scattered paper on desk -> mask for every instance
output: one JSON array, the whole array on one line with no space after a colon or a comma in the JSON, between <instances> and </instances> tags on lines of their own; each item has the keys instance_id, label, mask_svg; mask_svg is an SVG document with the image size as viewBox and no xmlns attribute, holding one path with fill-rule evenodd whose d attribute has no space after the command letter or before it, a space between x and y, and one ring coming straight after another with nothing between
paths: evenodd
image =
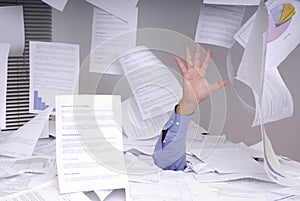
<instances>
[{"instance_id":1,"label":"scattered paper on desk","mask_svg":"<svg viewBox=\"0 0 300 201\"><path fill-rule=\"evenodd\" d=\"M130 22L131 19L135 12L137 2L139 1L137 0L121 0L123 1L117 0L85 0L88 2L99 8L104 10L123 20L124 21Z\"/></svg>"},{"instance_id":2,"label":"scattered paper on desk","mask_svg":"<svg viewBox=\"0 0 300 201\"><path fill-rule=\"evenodd\" d=\"M58 188L58 183L56 179L47 182L43 184L32 189L19 192L3 198L2 199L6 201L19 201L28 200L43 201L47 200L56 201L64 201L62 200L69 201L90 201L90 200L85 194L81 192L69 194L66 194L60 195Z\"/></svg>"},{"instance_id":3,"label":"scattered paper on desk","mask_svg":"<svg viewBox=\"0 0 300 201\"><path fill-rule=\"evenodd\" d=\"M63 11L66 4L68 0L41 0L44 2L54 8L60 11Z\"/></svg>"},{"instance_id":4,"label":"scattered paper on desk","mask_svg":"<svg viewBox=\"0 0 300 201\"><path fill-rule=\"evenodd\" d=\"M100 201L104 201L108 195L109 196L112 192L114 190L96 190L94 191L96 195L97 195L100 200Z\"/></svg>"},{"instance_id":5,"label":"scattered paper on desk","mask_svg":"<svg viewBox=\"0 0 300 201\"><path fill-rule=\"evenodd\" d=\"M126 135L131 138L143 140L141 139L147 139L155 137L159 135L163 126L168 119L170 114L166 113L165 113L155 117L149 119L143 120L136 102L134 96L133 96L128 99L123 102L122 101L123 127Z\"/></svg>"},{"instance_id":6,"label":"scattered paper on desk","mask_svg":"<svg viewBox=\"0 0 300 201\"><path fill-rule=\"evenodd\" d=\"M23 54L25 43L24 19L23 14L23 7L21 6L2 6L4 7L0 7L0 28L1 26L0 33L0 43L10 43L11 45L9 53L10 56L22 56Z\"/></svg>"},{"instance_id":7,"label":"scattered paper on desk","mask_svg":"<svg viewBox=\"0 0 300 201\"><path fill-rule=\"evenodd\" d=\"M244 15L245 7L243 6L234 6L218 5L214 5L202 4L201 7L196 31L195 42L211 44L224 47L229 48L234 44L234 40L233 36L240 27Z\"/></svg>"},{"instance_id":8,"label":"scattered paper on desk","mask_svg":"<svg viewBox=\"0 0 300 201\"><path fill-rule=\"evenodd\" d=\"M148 48L140 46L131 52L123 56L119 59L126 77L133 92L134 97L137 104L143 120L147 119L164 114L174 109L175 105L179 102L182 94L182 90L180 85L176 78L168 68L168 67L161 62Z\"/></svg>"},{"instance_id":9,"label":"scattered paper on desk","mask_svg":"<svg viewBox=\"0 0 300 201\"><path fill-rule=\"evenodd\" d=\"M8 57L10 46L10 44L4 43L0 43L0 85L0 98L1 96L0 105L0 129L5 129L6 125L6 99L7 83L7 79Z\"/></svg>"},{"instance_id":10,"label":"scattered paper on desk","mask_svg":"<svg viewBox=\"0 0 300 201\"><path fill-rule=\"evenodd\" d=\"M124 157L122 145L122 130L121 97L110 95L78 95L76 96L66 95L64 96L56 96L56 148L57 164L60 192L65 193L82 191L101 190L124 188L128 188L128 179L126 174Z\"/></svg>"},{"instance_id":11,"label":"scattered paper on desk","mask_svg":"<svg viewBox=\"0 0 300 201\"><path fill-rule=\"evenodd\" d=\"M297 178L297 176L288 174L283 168L281 164L280 164L276 155L273 149L271 142L268 137L265 129L264 124L261 124L261 131L263 143L264 151L264 167L267 173L272 180L273 181L279 184L286 186L299 186L300 184L300 178Z\"/></svg>"},{"instance_id":12,"label":"scattered paper on desk","mask_svg":"<svg viewBox=\"0 0 300 201\"><path fill-rule=\"evenodd\" d=\"M126 22L107 12L98 8L94 8L93 12L92 35L91 46L90 63L89 70L90 72L112 74L123 74L122 68L117 58L122 54L128 51L136 46L136 34L137 24L138 8L134 8L132 18L127 22ZM117 2L123 2L122 0Z\"/></svg>"},{"instance_id":13,"label":"scattered paper on desk","mask_svg":"<svg viewBox=\"0 0 300 201\"><path fill-rule=\"evenodd\" d=\"M0 154L3 155L13 157L22 157L31 156L34 150L36 144L46 123L48 123L49 116L53 109L53 107L49 107L43 111L36 116L17 130L13 133L0 142Z\"/></svg>"},{"instance_id":14,"label":"scattered paper on desk","mask_svg":"<svg viewBox=\"0 0 300 201\"><path fill-rule=\"evenodd\" d=\"M37 113L46 108L50 105L54 105L55 101L55 96L65 94L77 94L78 89L79 71L79 45L60 43L44 42L30 41L30 104L29 111L33 113Z\"/></svg>"},{"instance_id":15,"label":"scattered paper on desk","mask_svg":"<svg viewBox=\"0 0 300 201\"><path fill-rule=\"evenodd\" d=\"M210 4L214 4L231 5L258 5L260 1L261 0L204 0L203 3Z\"/></svg>"},{"instance_id":16,"label":"scattered paper on desk","mask_svg":"<svg viewBox=\"0 0 300 201\"><path fill-rule=\"evenodd\" d=\"M260 173L264 174L265 173L263 167L256 161L250 157L250 156L236 148L213 148L210 152L206 157L202 157L198 155L198 150L191 150L191 152L201 160L220 173Z\"/></svg>"},{"instance_id":17,"label":"scattered paper on desk","mask_svg":"<svg viewBox=\"0 0 300 201\"><path fill-rule=\"evenodd\" d=\"M300 31L299 27L300 21L300 1L296 0L270 0L266 2L269 13L268 19L269 23L267 42L266 67L276 67L296 48L300 41ZM241 28L234 36L235 40L236 39L244 48L248 42L251 31L253 27L253 23L255 19L255 15L253 15Z\"/></svg>"}]
</instances>

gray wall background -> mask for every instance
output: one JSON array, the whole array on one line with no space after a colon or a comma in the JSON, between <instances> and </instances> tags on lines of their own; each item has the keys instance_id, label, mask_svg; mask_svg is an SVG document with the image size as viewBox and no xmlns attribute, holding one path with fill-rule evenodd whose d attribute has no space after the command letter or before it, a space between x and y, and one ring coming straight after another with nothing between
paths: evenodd
<instances>
[{"instance_id":1,"label":"gray wall background","mask_svg":"<svg viewBox=\"0 0 300 201\"><path fill-rule=\"evenodd\" d=\"M71 43L80 45L80 60L82 64L80 74L80 93L91 94L121 94L123 101L130 92L127 81L124 77L116 75L106 75L89 73L86 59L89 54L90 50L93 6L84 0L69 0L63 12L53 9L53 41L58 42ZM294 113L293 117L271 123L267 125L267 132L271 140L276 153L300 161L300 93L297 82L300 72L300 47L298 46L278 68L283 78L293 97L294 103ZM172 30L194 39L201 4L201 0L140 0L138 4L139 9L138 22L138 28L159 28ZM254 115L247 112L241 105L233 91L232 86L226 85L227 111L224 132L229 140L236 142L244 142L249 145L261 141L261 136L259 127L251 127ZM225 48L203 44L202 47L207 48L211 48L213 53L213 59L223 79L227 79L226 62L227 49ZM210 121L210 102L209 100L200 105L201 124L205 129ZM155 52L163 62L176 71L178 71L172 55L162 52ZM248 103L253 104L253 97L250 90L244 85L239 83L238 88L242 97L246 99ZM233 47L233 58L236 66L238 65L242 55L243 48L236 43ZM244 22L257 10L255 6L246 7ZM138 36L137 44L142 43Z\"/></svg>"}]
</instances>

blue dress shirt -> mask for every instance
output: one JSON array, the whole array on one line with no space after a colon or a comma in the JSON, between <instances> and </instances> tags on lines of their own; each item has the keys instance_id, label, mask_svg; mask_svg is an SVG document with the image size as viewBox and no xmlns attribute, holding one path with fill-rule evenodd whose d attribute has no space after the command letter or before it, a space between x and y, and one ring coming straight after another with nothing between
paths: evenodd
<instances>
[{"instance_id":1,"label":"blue dress shirt","mask_svg":"<svg viewBox=\"0 0 300 201\"><path fill-rule=\"evenodd\" d=\"M153 158L156 165L163 169L168 170L184 170L186 166L186 135L189 124L193 115L187 116L176 114L174 109L169 119L166 123L162 129L168 132L162 142L163 131L162 131L154 149Z\"/></svg>"}]
</instances>

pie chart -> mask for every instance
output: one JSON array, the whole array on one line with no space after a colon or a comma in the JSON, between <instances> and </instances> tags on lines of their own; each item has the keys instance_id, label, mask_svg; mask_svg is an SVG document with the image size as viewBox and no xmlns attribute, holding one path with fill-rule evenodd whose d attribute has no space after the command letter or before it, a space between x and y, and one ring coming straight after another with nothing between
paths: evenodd
<instances>
[{"instance_id":1,"label":"pie chart","mask_svg":"<svg viewBox=\"0 0 300 201\"><path fill-rule=\"evenodd\" d=\"M281 4L271 9L269 17L269 23L268 38L268 42L271 42L275 40L283 34L286 30L290 24L293 16L295 15L296 11L293 5L291 4Z\"/></svg>"}]
</instances>

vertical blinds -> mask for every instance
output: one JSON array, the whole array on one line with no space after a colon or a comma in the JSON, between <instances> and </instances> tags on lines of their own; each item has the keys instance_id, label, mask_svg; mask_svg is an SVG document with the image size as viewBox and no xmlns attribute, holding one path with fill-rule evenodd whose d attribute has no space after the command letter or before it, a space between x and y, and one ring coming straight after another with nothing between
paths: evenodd
<instances>
[{"instance_id":1,"label":"vertical blinds","mask_svg":"<svg viewBox=\"0 0 300 201\"><path fill-rule=\"evenodd\" d=\"M17 57L8 57L8 70L6 104L6 130L14 130L21 126L32 118L34 114L29 113L29 41L52 41L52 9L48 5L44 3L40 0L0 0L0 6L9 6L22 5L23 7L24 20L25 36L25 48L23 56Z\"/></svg>"}]
</instances>

